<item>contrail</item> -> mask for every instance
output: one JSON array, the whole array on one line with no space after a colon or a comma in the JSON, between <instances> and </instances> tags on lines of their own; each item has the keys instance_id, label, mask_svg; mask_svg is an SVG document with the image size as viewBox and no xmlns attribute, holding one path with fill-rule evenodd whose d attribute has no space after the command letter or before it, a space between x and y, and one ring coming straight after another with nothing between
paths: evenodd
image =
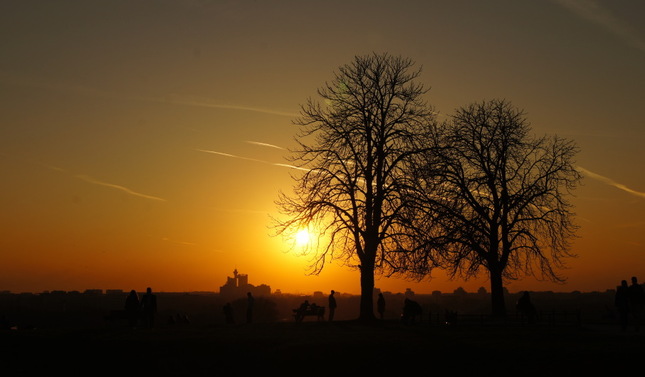
<instances>
[{"instance_id":1,"label":"contrail","mask_svg":"<svg viewBox=\"0 0 645 377\"><path fill-rule=\"evenodd\" d=\"M247 141L249 140L245 141L250 144L274 148L276 149L285 150L285 148L275 145L267 143L260 142L254 141Z\"/></svg>"},{"instance_id":2,"label":"contrail","mask_svg":"<svg viewBox=\"0 0 645 377\"><path fill-rule=\"evenodd\" d=\"M582 167L578 166L576 169L585 175L589 177L597 180L619 189L636 196L643 198L645 198L645 193L634 190L630 188L607 177L597 174L586 169Z\"/></svg>"},{"instance_id":3,"label":"contrail","mask_svg":"<svg viewBox=\"0 0 645 377\"><path fill-rule=\"evenodd\" d=\"M125 187L119 185L103 182L86 175L76 175L76 177L90 183L107 187L119 190L127 193L131 195L140 197L152 200L161 201L166 201L166 199L161 198L136 192Z\"/></svg>"},{"instance_id":4,"label":"contrail","mask_svg":"<svg viewBox=\"0 0 645 377\"><path fill-rule=\"evenodd\" d=\"M604 8L597 0L552 0L555 2L568 9L577 16L587 20L598 25L639 50L645 52L645 41L628 26L624 21L619 19L608 10Z\"/></svg>"},{"instance_id":5,"label":"contrail","mask_svg":"<svg viewBox=\"0 0 645 377\"><path fill-rule=\"evenodd\" d=\"M293 169L306 171L310 171L312 169L300 167L288 164L280 163L273 163L273 165Z\"/></svg>"},{"instance_id":6,"label":"contrail","mask_svg":"<svg viewBox=\"0 0 645 377\"><path fill-rule=\"evenodd\" d=\"M134 101L152 102L188 106L203 107L253 112L296 118L298 114L292 112L280 111L266 108L232 104L223 104L207 98L201 98L192 96L178 95L152 96L125 95L121 93L107 90L98 89L81 85L71 84L67 82L56 80L51 80L36 78L13 72L0 71L0 81L11 85L36 88L59 91L85 96Z\"/></svg>"},{"instance_id":7,"label":"contrail","mask_svg":"<svg viewBox=\"0 0 645 377\"><path fill-rule=\"evenodd\" d=\"M144 194L140 193L119 185L103 182L89 176L80 174L75 175L67 170L63 168L45 163L37 161L33 161L32 159L26 159L18 157L23 161L40 166L44 168L52 170L69 176L73 176L86 182L107 187L119 190L127 193L131 195L140 197L152 200L161 201L168 201L162 198Z\"/></svg>"},{"instance_id":8,"label":"contrail","mask_svg":"<svg viewBox=\"0 0 645 377\"><path fill-rule=\"evenodd\" d=\"M289 117L295 117L299 115L295 113L279 111L265 108L247 106L230 104L223 104L215 102L209 99L198 98L186 96L180 96L170 95L172 96L160 97L130 97L128 99L152 102L166 103L179 105L214 108L247 111Z\"/></svg>"},{"instance_id":9,"label":"contrail","mask_svg":"<svg viewBox=\"0 0 645 377\"><path fill-rule=\"evenodd\" d=\"M227 153L209 150L199 149L195 149L196 151L213 154L219 155L227 157L245 160L257 162L270 165L289 168L294 169L306 171L312 170L310 169L304 168L282 163L275 163L258 159L240 156L235 155Z\"/></svg>"},{"instance_id":10,"label":"contrail","mask_svg":"<svg viewBox=\"0 0 645 377\"><path fill-rule=\"evenodd\" d=\"M196 149L196 150L201 152L220 155L222 156L234 158L246 160L263 163L268 164L273 164L271 163L266 161L253 158L246 157L234 155L232 154L221 152L209 150L200 149Z\"/></svg>"}]
</instances>

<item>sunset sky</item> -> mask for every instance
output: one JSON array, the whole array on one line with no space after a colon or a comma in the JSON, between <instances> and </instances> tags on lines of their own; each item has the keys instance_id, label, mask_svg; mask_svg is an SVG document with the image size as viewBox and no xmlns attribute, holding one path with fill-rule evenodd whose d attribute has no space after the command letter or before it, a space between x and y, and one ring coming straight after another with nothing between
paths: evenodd
<instances>
[{"instance_id":1,"label":"sunset sky","mask_svg":"<svg viewBox=\"0 0 645 377\"><path fill-rule=\"evenodd\" d=\"M270 215L276 215L278 191L291 192L293 184L285 158L298 128L292 124L301 104L356 55L385 52L410 58L424 69L419 80L430 89L427 99L443 119L461 105L501 97L524 109L536 135L554 134L575 140L580 148L576 163L585 178L573 201L580 229L567 270L560 272L569 279L564 286L527 278L507 284L508 290L603 291L634 275L645 282L645 22L645 2L640 0L344 1L261 1L175 0L57 1L3 0L0 9L0 290L19 292L98 289L177 291L217 291L234 269L249 275L250 284L267 284L283 292L310 293L317 290L359 294L359 272L337 265L328 265L319 276L307 276L308 258L295 256L281 237L272 237ZM397 279L377 279L376 286L386 291L451 292L459 286L473 292L482 285L489 291L488 279L450 281L438 270L432 280L418 283Z\"/></svg>"}]
</instances>

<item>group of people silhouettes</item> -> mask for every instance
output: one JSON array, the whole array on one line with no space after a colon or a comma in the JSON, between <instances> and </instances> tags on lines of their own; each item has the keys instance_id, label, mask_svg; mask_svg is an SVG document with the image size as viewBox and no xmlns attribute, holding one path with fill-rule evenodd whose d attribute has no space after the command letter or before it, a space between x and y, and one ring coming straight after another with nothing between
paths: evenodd
<instances>
[{"instance_id":1,"label":"group of people silhouettes","mask_svg":"<svg viewBox=\"0 0 645 377\"><path fill-rule=\"evenodd\" d=\"M634 275L631 279L631 285L626 280L622 280L616 291L614 303L617 311L620 326L623 331L627 330L631 323L635 331L639 331L645 309L645 290ZM130 326L135 329L141 321L145 327L153 328L157 311L157 300L156 295L152 293L152 289L148 287L145 294L140 298L136 290L131 290L126 299L125 308ZM530 299L529 292L524 292L516 304L516 308L520 314L525 316L531 323L535 318L537 312ZM406 298L403 312L404 322L420 315L420 307ZM331 290L328 299L328 320L333 321L337 305L335 291ZM252 323L254 304L255 300L251 292L247 292L247 298L246 319L247 323ZM380 319L384 319L385 305L385 300L382 293L379 293L377 301L377 311ZM223 308L226 323L231 324L235 323L233 316L231 304L227 303ZM309 307L310 303L306 301L302 304Z\"/></svg>"},{"instance_id":2,"label":"group of people silhouettes","mask_svg":"<svg viewBox=\"0 0 645 377\"><path fill-rule=\"evenodd\" d=\"M404 303L401 318L402 323L406 325L411 325L416 323L416 321L422 317L423 311L421 305L416 301L410 299L406 297L404 300Z\"/></svg>"},{"instance_id":3,"label":"group of people silhouettes","mask_svg":"<svg viewBox=\"0 0 645 377\"><path fill-rule=\"evenodd\" d=\"M334 319L337 304L334 290L331 291L328 297L328 321L333 321ZM382 293L379 293L377 300L377 311L380 319L384 319L385 307L385 299ZM320 308L314 303L310 304L308 300L306 300L296 309L294 309L294 312L303 313L307 311L311 311L313 309ZM302 319L301 315L298 319Z\"/></svg>"},{"instance_id":4,"label":"group of people silhouettes","mask_svg":"<svg viewBox=\"0 0 645 377\"><path fill-rule=\"evenodd\" d=\"M323 319L325 310L325 306L319 306L315 303L311 303L310 304L308 300L304 300L298 308L294 309L294 315L297 322L302 321L306 315L313 315L317 316L319 320ZM337 304L335 296L335 291L331 289L331 293L328 297L328 320L333 322Z\"/></svg>"},{"instance_id":5,"label":"group of people silhouettes","mask_svg":"<svg viewBox=\"0 0 645 377\"><path fill-rule=\"evenodd\" d=\"M630 323L634 328L635 331L639 331L645 305L645 292L641 284L638 283L637 277L631 277L631 284L628 284L627 280L622 280L621 283L617 288L615 296L615 304L618 314L618 318L620 326L623 331L627 330Z\"/></svg>"},{"instance_id":6,"label":"group of people silhouettes","mask_svg":"<svg viewBox=\"0 0 645 377\"><path fill-rule=\"evenodd\" d=\"M246 323L250 324L253 322L253 318L255 302L255 298L251 292L247 292L246 299ZM225 322L230 325L231 325L236 323L235 318L233 312L233 306L229 301L223 305L222 310L225 318Z\"/></svg>"},{"instance_id":7,"label":"group of people silhouettes","mask_svg":"<svg viewBox=\"0 0 645 377\"><path fill-rule=\"evenodd\" d=\"M247 292L246 304L246 323L253 323L253 315L255 299L251 292ZM328 297L328 320L333 322L337 304L335 296L335 291L332 289ZM235 324L235 321L233 313L233 308L231 303L226 303L222 308L223 313L227 324ZM308 300L304 301L298 310L309 310L314 304L309 304ZM384 301L382 304L384 311ZM132 292L136 295L136 292Z\"/></svg>"},{"instance_id":8,"label":"group of people silhouettes","mask_svg":"<svg viewBox=\"0 0 645 377\"><path fill-rule=\"evenodd\" d=\"M145 294L139 299L138 293L132 289L126 299L125 308L128 318L129 324L132 328L136 328L141 319L145 327L152 328L154 324L154 320L157 312L157 302L156 295L152 293L152 289L148 287Z\"/></svg>"}]
</instances>

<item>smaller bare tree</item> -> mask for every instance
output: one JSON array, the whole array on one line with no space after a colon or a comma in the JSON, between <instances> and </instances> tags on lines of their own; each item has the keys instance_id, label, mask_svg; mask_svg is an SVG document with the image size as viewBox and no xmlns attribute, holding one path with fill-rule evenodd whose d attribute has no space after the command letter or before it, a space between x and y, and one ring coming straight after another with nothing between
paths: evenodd
<instances>
[{"instance_id":1,"label":"smaller bare tree","mask_svg":"<svg viewBox=\"0 0 645 377\"><path fill-rule=\"evenodd\" d=\"M458 276L466 279L477 276L482 269L486 270L490 278L493 315L505 316L504 282L526 275L557 281L564 280L555 270L563 266L563 258L575 256L570 249L570 242L577 228L573 221L574 214L568 198L581 179L581 175L574 167L573 159L578 149L572 141L556 137L535 137L530 134L530 127L524 113L503 100L492 100L463 107L457 110L451 121L445 123L440 132L433 134L433 153L427 157L427 168L418 170L420 181L428 189L422 201L430 211L435 226L442 228L442 244L431 247L432 259L443 266L453 278Z\"/></svg>"}]
</instances>

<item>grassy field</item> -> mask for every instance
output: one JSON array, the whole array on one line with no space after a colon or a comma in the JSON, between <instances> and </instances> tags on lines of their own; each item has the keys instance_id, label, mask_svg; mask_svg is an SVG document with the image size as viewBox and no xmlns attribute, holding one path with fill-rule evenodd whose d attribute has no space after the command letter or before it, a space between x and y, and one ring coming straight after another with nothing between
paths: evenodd
<instances>
[{"instance_id":1,"label":"grassy field","mask_svg":"<svg viewBox=\"0 0 645 377\"><path fill-rule=\"evenodd\" d=\"M621 332L615 325L573 326L521 325L506 326L495 325L443 326L425 323L406 326L396 321L381 321L369 325L351 321L327 322L307 321L302 323L289 322L207 326L182 325L157 327L152 329L105 328L4 331L0 333L0 347L5 375L53 375L57 373L84 376L107 375L181 376L252 375L350 375L354 374L399 375L413 374L432 375L437 373L474 374L481 376L519 375L530 376L578 375L587 370L595 374L627 372L633 365L642 370L645 340L642 334L633 331Z\"/></svg>"}]
</instances>

